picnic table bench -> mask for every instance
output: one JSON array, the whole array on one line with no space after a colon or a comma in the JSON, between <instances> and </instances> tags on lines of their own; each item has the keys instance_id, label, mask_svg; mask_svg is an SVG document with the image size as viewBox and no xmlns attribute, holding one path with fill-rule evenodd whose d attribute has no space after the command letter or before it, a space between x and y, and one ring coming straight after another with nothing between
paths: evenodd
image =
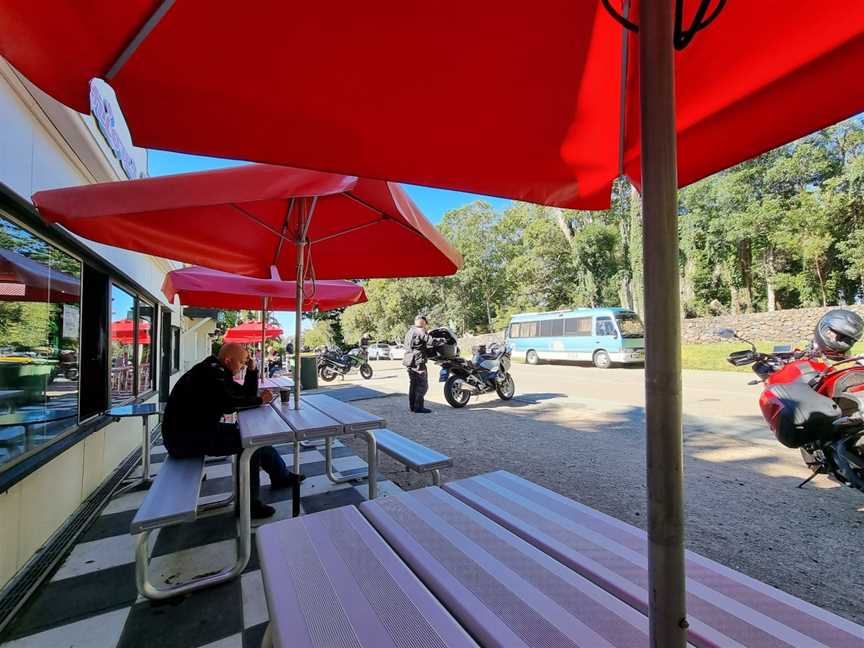
<instances>
[{"instance_id":1,"label":"picnic table bench","mask_svg":"<svg viewBox=\"0 0 864 648\"><path fill-rule=\"evenodd\" d=\"M433 485L440 485L441 480L440 469L453 465L453 460L448 456L402 436L386 428L382 428L375 431L375 435L378 449L397 461L405 465L407 469L420 473L430 472L432 476Z\"/></svg>"},{"instance_id":2,"label":"picnic table bench","mask_svg":"<svg viewBox=\"0 0 864 648\"><path fill-rule=\"evenodd\" d=\"M430 487L260 527L257 545L271 620L263 645L327 647L340 644L359 648L470 645L472 639L485 647L581 646L587 648L648 646L645 532L506 472L500 471L449 483L444 488ZM688 551L688 646L699 648L861 648L864 644L864 628Z\"/></svg>"},{"instance_id":3,"label":"picnic table bench","mask_svg":"<svg viewBox=\"0 0 864 648\"><path fill-rule=\"evenodd\" d=\"M647 536L644 531L505 471L499 471L445 484L445 490L573 570L642 612L648 612ZM689 551L686 556L689 639L695 646L717 648L765 648L778 646L813 647L864 646L864 628L770 586Z\"/></svg>"},{"instance_id":4,"label":"picnic table bench","mask_svg":"<svg viewBox=\"0 0 864 648\"><path fill-rule=\"evenodd\" d=\"M176 596L231 580L242 572L248 559L242 561L242 553L238 551L238 559L234 566L182 583L161 587L151 582L149 575L149 538L152 531L165 527L195 521L202 512L221 509L232 504L234 497L233 490L227 498L205 504L199 504L200 487L204 474L205 457L179 458L167 456L130 525L130 533L136 537L136 585L140 595L156 600Z\"/></svg>"}]
</instances>

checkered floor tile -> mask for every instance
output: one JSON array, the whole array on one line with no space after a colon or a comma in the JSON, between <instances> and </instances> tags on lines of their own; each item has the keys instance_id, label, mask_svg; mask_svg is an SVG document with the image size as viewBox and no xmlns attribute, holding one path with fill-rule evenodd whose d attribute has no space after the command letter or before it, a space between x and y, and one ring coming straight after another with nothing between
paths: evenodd
<instances>
[{"instance_id":1,"label":"checkered floor tile","mask_svg":"<svg viewBox=\"0 0 864 648\"><path fill-rule=\"evenodd\" d=\"M245 572L235 581L157 604L137 595L134 572L134 538L129 535L129 524L147 492L140 487L109 500L99 516L84 533L48 582L43 584L5 631L3 648L153 648L239 648L260 646L268 617L255 550ZM201 518L196 523L165 528L151 535L151 575L166 582L178 582L233 564L235 557L236 519L232 513ZM301 487L301 508L305 514L364 501L369 490L365 484L333 484L325 475L323 448L305 447L301 449L301 471L308 477ZM232 488L231 462L226 459L208 462L201 500L214 500L225 496ZM278 509L276 515L263 523L291 517L291 489L271 491L266 473L261 474L261 498ZM366 463L337 441L333 451L335 470L347 470L364 467ZM152 455L152 473L156 475L166 455L163 447L155 446ZM276 446L288 466L293 465L292 445ZM378 483L381 496L399 491L398 486L388 481Z\"/></svg>"}]
</instances>

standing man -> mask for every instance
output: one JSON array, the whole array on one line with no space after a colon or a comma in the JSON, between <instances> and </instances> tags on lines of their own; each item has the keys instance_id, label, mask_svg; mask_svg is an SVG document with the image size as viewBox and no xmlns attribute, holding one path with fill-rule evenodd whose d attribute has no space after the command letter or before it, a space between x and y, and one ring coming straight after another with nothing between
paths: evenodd
<instances>
[{"instance_id":1,"label":"standing man","mask_svg":"<svg viewBox=\"0 0 864 648\"><path fill-rule=\"evenodd\" d=\"M171 457L182 458L205 456L239 455L243 450L237 423L221 423L222 415L234 413L237 409L271 403L273 396L270 390L264 390L259 398L257 394L258 372L254 360L242 346L236 343L229 343L222 346L218 354L207 358L193 367L178 380L171 392L163 415L162 432L164 445ZM286 488L293 485L299 477L290 472L278 452L270 445L257 450L251 457L251 513L253 518L266 518L276 513L274 508L259 500L260 479L259 469L266 471L270 477L271 489ZM242 386L233 379L245 364L246 370L245 379Z\"/></svg>"},{"instance_id":2,"label":"standing man","mask_svg":"<svg viewBox=\"0 0 864 648\"><path fill-rule=\"evenodd\" d=\"M431 410L424 407L424 397L428 390L428 375L426 365L429 355L429 350L436 344L434 339L427 333L428 321L424 315L418 315L415 319L414 325L408 332L405 339L406 352L402 363L407 369L410 384L409 391L409 406L411 411L417 413L431 413Z\"/></svg>"}]
</instances>

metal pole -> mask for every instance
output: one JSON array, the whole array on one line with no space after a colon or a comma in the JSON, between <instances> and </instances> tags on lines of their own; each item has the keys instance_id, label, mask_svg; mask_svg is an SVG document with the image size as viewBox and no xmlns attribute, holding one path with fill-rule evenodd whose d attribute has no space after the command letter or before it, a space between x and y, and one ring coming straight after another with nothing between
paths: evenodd
<instances>
[{"instance_id":1,"label":"metal pole","mask_svg":"<svg viewBox=\"0 0 864 648\"><path fill-rule=\"evenodd\" d=\"M644 226L643 244L646 341L646 429L649 561L649 611L650 645L654 648L685 648L687 640L684 546L683 459L680 338L681 320L678 264L676 135L674 94L673 5L669 0L644 0L640 3L639 38L641 129L641 156Z\"/></svg>"},{"instance_id":2,"label":"metal pole","mask_svg":"<svg viewBox=\"0 0 864 648\"><path fill-rule=\"evenodd\" d=\"M303 225L306 215L308 204L305 199L301 206L298 230L298 239L296 243L296 260L297 264L296 279L295 333L294 344L294 410L300 410L300 344L304 273L303 272L304 250L304 229Z\"/></svg>"},{"instance_id":3,"label":"metal pole","mask_svg":"<svg viewBox=\"0 0 864 648\"><path fill-rule=\"evenodd\" d=\"M261 347L261 365L259 368L259 382L266 377L265 343L266 339L266 329L267 303L267 297L262 297L262 312Z\"/></svg>"}]
</instances>

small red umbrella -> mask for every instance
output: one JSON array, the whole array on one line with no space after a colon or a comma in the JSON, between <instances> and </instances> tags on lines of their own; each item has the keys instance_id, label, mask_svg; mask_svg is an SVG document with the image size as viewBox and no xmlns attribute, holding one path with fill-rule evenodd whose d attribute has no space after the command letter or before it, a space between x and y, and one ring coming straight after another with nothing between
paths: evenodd
<instances>
[{"instance_id":1,"label":"small red umbrella","mask_svg":"<svg viewBox=\"0 0 864 648\"><path fill-rule=\"evenodd\" d=\"M80 279L28 257L6 249L0 249L0 301L18 301L78 304L80 300Z\"/></svg>"},{"instance_id":2,"label":"small red umbrella","mask_svg":"<svg viewBox=\"0 0 864 648\"><path fill-rule=\"evenodd\" d=\"M171 303L177 295L182 305L210 308L237 309L261 309L264 322L268 309L274 311L297 310L297 282L253 278L195 266L169 272L163 283L163 292ZM315 282L306 281L302 289L302 311L320 310L325 311L366 302L365 291L363 287L349 281L327 280ZM263 351L266 332L259 327L259 339Z\"/></svg>"},{"instance_id":3,"label":"small red umbrella","mask_svg":"<svg viewBox=\"0 0 864 648\"><path fill-rule=\"evenodd\" d=\"M111 338L117 341L124 345L128 345L134 343L134 330L135 324L134 320L124 319L111 322ZM138 340L140 344L149 345L151 341L149 335L150 323L142 320L138 324L139 335Z\"/></svg>"},{"instance_id":4,"label":"small red umbrella","mask_svg":"<svg viewBox=\"0 0 864 648\"><path fill-rule=\"evenodd\" d=\"M252 321L232 327L228 330L223 338L225 342L248 343L255 343L261 341L262 329L266 339L273 339L283 336L283 330L275 325L269 324L264 328L261 321Z\"/></svg>"},{"instance_id":5,"label":"small red umbrella","mask_svg":"<svg viewBox=\"0 0 864 648\"><path fill-rule=\"evenodd\" d=\"M197 266L193 266L168 272L161 288L169 302L173 302L176 294L184 306L227 309L255 309L277 311L293 311L296 307L296 282L248 277ZM320 310L325 311L366 302L366 295L363 287L350 281L336 280L322 280L314 282L306 281L303 287L302 311Z\"/></svg>"}]
</instances>

